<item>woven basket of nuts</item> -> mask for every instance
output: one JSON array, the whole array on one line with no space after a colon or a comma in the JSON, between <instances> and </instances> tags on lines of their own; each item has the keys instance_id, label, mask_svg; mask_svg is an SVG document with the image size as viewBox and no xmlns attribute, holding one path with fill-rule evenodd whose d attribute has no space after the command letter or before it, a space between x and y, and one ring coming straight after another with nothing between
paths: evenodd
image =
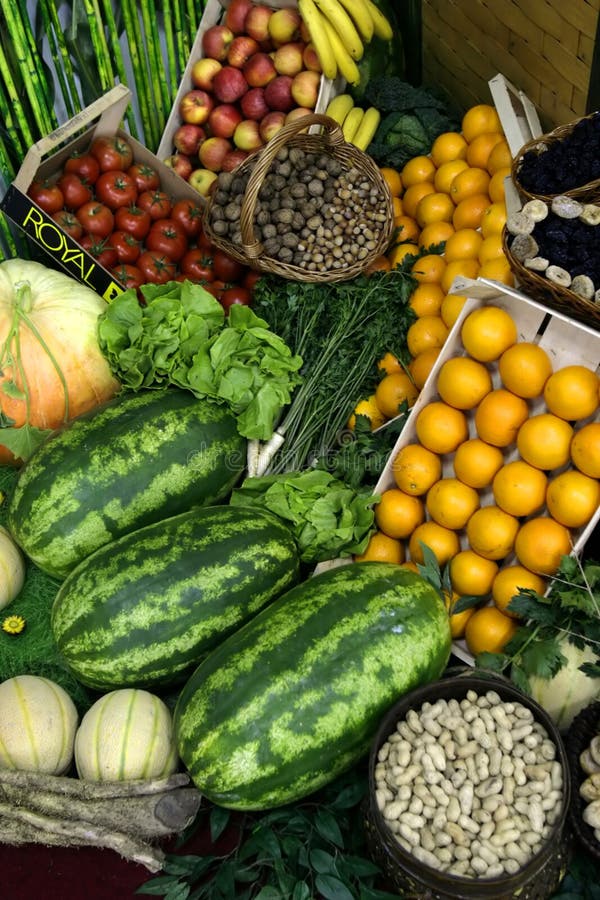
<instances>
[{"instance_id":1,"label":"woven basket of nuts","mask_svg":"<svg viewBox=\"0 0 600 900\"><path fill-rule=\"evenodd\" d=\"M236 259L261 271L300 281L325 282L348 280L361 274L375 258L385 252L390 242L394 226L391 194L373 159L344 140L342 130L332 118L318 114L309 114L282 127L264 147L246 159L231 173L219 173L205 211L204 228L212 243ZM322 126L320 132L308 133L309 126Z\"/></svg>"},{"instance_id":2,"label":"woven basket of nuts","mask_svg":"<svg viewBox=\"0 0 600 900\"><path fill-rule=\"evenodd\" d=\"M585 708L575 717L567 733L566 742L568 761L571 769L572 787L572 797L569 815L575 836L584 849L596 859L600 859L600 702L596 701Z\"/></svg>"},{"instance_id":3,"label":"woven basket of nuts","mask_svg":"<svg viewBox=\"0 0 600 900\"><path fill-rule=\"evenodd\" d=\"M468 669L411 691L390 709L381 724L371 750L369 762L369 795L365 819L367 842L372 855L402 895L450 900L454 898L495 898L551 898L565 874L570 854L570 838L565 827L571 791L566 753L559 731L545 711L504 677Z\"/></svg>"}]
</instances>

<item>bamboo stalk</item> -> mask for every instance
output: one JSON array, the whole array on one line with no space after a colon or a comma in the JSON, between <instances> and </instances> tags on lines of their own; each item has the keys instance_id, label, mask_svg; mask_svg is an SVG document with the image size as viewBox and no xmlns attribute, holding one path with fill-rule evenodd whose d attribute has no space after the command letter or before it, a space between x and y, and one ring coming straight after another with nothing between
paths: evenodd
<instances>
[{"instance_id":1,"label":"bamboo stalk","mask_svg":"<svg viewBox=\"0 0 600 900\"><path fill-rule=\"evenodd\" d=\"M188 35L194 35L197 31L198 26L196 14L196 7L195 0L187 0L186 4L187 12Z\"/></svg>"},{"instance_id":2,"label":"bamboo stalk","mask_svg":"<svg viewBox=\"0 0 600 900\"><path fill-rule=\"evenodd\" d=\"M27 19L27 26L22 22L18 5L9 3L4 6L4 11L9 37L16 55L16 60L22 77L23 83L40 136L41 135L51 132L55 127L44 102L46 92L28 45L27 34L31 27Z\"/></svg>"},{"instance_id":3,"label":"bamboo stalk","mask_svg":"<svg viewBox=\"0 0 600 900\"><path fill-rule=\"evenodd\" d=\"M53 130L58 124L54 108L54 82L51 76L50 84L48 78L48 70L45 64L41 48L37 43L27 8L27 0L19 0L21 23L22 30L27 44L30 65L37 73L39 87L43 93L43 97L37 99L43 99L43 108L47 116L47 130Z\"/></svg>"},{"instance_id":4,"label":"bamboo stalk","mask_svg":"<svg viewBox=\"0 0 600 900\"><path fill-rule=\"evenodd\" d=\"M4 261L4 259L12 258L18 255L17 248L7 220L4 213L0 212L0 261Z\"/></svg>"},{"instance_id":5,"label":"bamboo stalk","mask_svg":"<svg viewBox=\"0 0 600 900\"><path fill-rule=\"evenodd\" d=\"M5 114L4 110L0 110L4 116L8 128L8 118L13 123L11 127L11 135L18 140L21 148L31 146L36 140L29 126L29 122L22 105L17 87L14 82L10 68L1 43L0 44L0 72L5 84L9 110L13 110L15 115L14 120L10 111ZM24 155L25 150L21 149L21 155Z\"/></svg>"},{"instance_id":6,"label":"bamboo stalk","mask_svg":"<svg viewBox=\"0 0 600 900\"><path fill-rule=\"evenodd\" d=\"M120 44L120 39L112 5L111 0L102 0L104 12L104 16L107 27L116 70L121 83L127 84L128 80ZM126 112L126 117L130 132L135 139L139 138L137 126L133 109L129 106Z\"/></svg>"},{"instance_id":7,"label":"bamboo stalk","mask_svg":"<svg viewBox=\"0 0 600 900\"><path fill-rule=\"evenodd\" d=\"M184 26L184 0L174 0L174 6L175 36L179 52L178 61L180 73L184 71L191 49L187 30ZM175 85L173 97L178 89Z\"/></svg>"},{"instance_id":8,"label":"bamboo stalk","mask_svg":"<svg viewBox=\"0 0 600 900\"><path fill-rule=\"evenodd\" d=\"M40 10L50 45L53 60L60 86L67 115L71 119L81 108L81 104L73 70L72 61L66 43L62 26L59 20L55 2L51 0L40 0Z\"/></svg>"},{"instance_id":9,"label":"bamboo stalk","mask_svg":"<svg viewBox=\"0 0 600 900\"><path fill-rule=\"evenodd\" d=\"M171 4L171 0L164 0L163 4L163 26L167 55L167 61L169 80L169 106L172 104L175 97L180 79L180 74L185 66L181 67L181 60L178 52L180 45L180 41L175 41L173 26L173 16Z\"/></svg>"},{"instance_id":10,"label":"bamboo stalk","mask_svg":"<svg viewBox=\"0 0 600 900\"><path fill-rule=\"evenodd\" d=\"M17 115L22 109L21 105L15 106L13 99L9 90L5 93L0 87L0 117L2 118L5 128L11 139L15 157L22 160L27 150L27 135L22 132L15 122L12 111L14 108ZM3 64L2 49L0 45L0 72L3 72ZM29 132L29 144L34 143L34 139ZM14 87L11 82L10 86Z\"/></svg>"},{"instance_id":11,"label":"bamboo stalk","mask_svg":"<svg viewBox=\"0 0 600 900\"><path fill-rule=\"evenodd\" d=\"M141 0L141 10L148 64L153 93L154 107L158 121L161 134L166 120L169 101L167 86L163 71L163 63L158 30L156 8L154 0ZM156 149L156 144L152 149Z\"/></svg>"},{"instance_id":12,"label":"bamboo stalk","mask_svg":"<svg viewBox=\"0 0 600 900\"><path fill-rule=\"evenodd\" d=\"M130 54L142 124L144 132L144 138L147 145L157 146L159 139L159 135L155 125L155 119L148 87L148 81L146 63L138 43L139 22L136 3L131 0L122 0L121 7Z\"/></svg>"},{"instance_id":13,"label":"bamboo stalk","mask_svg":"<svg viewBox=\"0 0 600 900\"><path fill-rule=\"evenodd\" d=\"M105 91L113 87L115 82L110 55L109 49L105 39L102 16L96 0L84 0L84 7L86 12L92 43L94 49L98 71L100 78L101 88Z\"/></svg>"}]
</instances>

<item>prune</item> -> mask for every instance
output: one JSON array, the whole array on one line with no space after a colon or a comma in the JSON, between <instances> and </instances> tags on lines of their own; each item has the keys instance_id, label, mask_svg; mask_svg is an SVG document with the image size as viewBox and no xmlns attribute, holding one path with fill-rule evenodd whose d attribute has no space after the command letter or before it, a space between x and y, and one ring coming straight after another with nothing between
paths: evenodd
<instances>
[{"instance_id":1,"label":"prune","mask_svg":"<svg viewBox=\"0 0 600 900\"><path fill-rule=\"evenodd\" d=\"M549 195L571 190L600 178L600 111L587 118L580 120L567 135L560 139L548 143L545 150L539 151L529 150L524 154L519 166L518 177L523 188L531 193Z\"/></svg>"}]
</instances>

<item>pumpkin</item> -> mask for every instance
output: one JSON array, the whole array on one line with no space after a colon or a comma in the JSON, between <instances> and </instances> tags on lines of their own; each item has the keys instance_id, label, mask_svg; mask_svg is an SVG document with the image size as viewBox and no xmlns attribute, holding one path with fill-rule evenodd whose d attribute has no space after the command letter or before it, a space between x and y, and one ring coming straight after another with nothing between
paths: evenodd
<instances>
[{"instance_id":1,"label":"pumpkin","mask_svg":"<svg viewBox=\"0 0 600 900\"><path fill-rule=\"evenodd\" d=\"M78 718L76 707L69 695L62 687L46 678L32 675L19 675L0 683L0 768L59 775L65 772L71 764Z\"/></svg>"},{"instance_id":2,"label":"pumpkin","mask_svg":"<svg viewBox=\"0 0 600 900\"><path fill-rule=\"evenodd\" d=\"M581 650L562 636L559 642L561 654L568 660L554 677L548 679L537 676L529 676L528 681L529 691L532 697L546 710L561 732L566 732L577 714L591 703L600 697L600 679L591 677L578 670L584 662L597 663L597 654L587 645Z\"/></svg>"},{"instance_id":3,"label":"pumpkin","mask_svg":"<svg viewBox=\"0 0 600 900\"><path fill-rule=\"evenodd\" d=\"M0 263L0 427L0 463L26 459L49 430L53 430L77 416L110 399L120 387L97 343L97 320L108 304L94 291L66 274L51 269L37 262L15 258Z\"/></svg>"},{"instance_id":4,"label":"pumpkin","mask_svg":"<svg viewBox=\"0 0 600 900\"><path fill-rule=\"evenodd\" d=\"M2 609L15 599L23 587L25 576L25 564L20 551L7 530L0 525L0 609Z\"/></svg>"}]
</instances>

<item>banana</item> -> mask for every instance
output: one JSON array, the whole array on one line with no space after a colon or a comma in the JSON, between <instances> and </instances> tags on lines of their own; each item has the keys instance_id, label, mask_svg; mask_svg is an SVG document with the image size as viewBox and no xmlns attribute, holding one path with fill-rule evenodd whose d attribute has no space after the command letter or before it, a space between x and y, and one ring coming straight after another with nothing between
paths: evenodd
<instances>
[{"instance_id":1,"label":"banana","mask_svg":"<svg viewBox=\"0 0 600 900\"><path fill-rule=\"evenodd\" d=\"M379 124L381 117L380 111L374 107L370 107L366 111L351 141L357 148L364 152L366 151L373 138Z\"/></svg>"},{"instance_id":2,"label":"banana","mask_svg":"<svg viewBox=\"0 0 600 900\"><path fill-rule=\"evenodd\" d=\"M364 43L370 42L374 33L374 24L373 19L363 0L339 0L339 1L353 21Z\"/></svg>"},{"instance_id":3,"label":"banana","mask_svg":"<svg viewBox=\"0 0 600 900\"><path fill-rule=\"evenodd\" d=\"M337 76L337 65L333 50L323 26L323 17L313 0L298 0L298 10L308 30L320 63L323 75L331 80Z\"/></svg>"},{"instance_id":4,"label":"banana","mask_svg":"<svg viewBox=\"0 0 600 900\"><path fill-rule=\"evenodd\" d=\"M355 60L360 60L364 53L364 47L359 34L352 20L339 1L340 0L315 0L317 6L321 12L329 21L338 35L344 46L350 55Z\"/></svg>"},{"instance_id":5,"label":"banana","mask_svg":"<svg viewBox=\"0 0 600 900\"><path fill-rule=\"evenodd\" d=\"M346 117L354 105L354 100L350 94L339 94L330 101L324 113L335 120L341 126Z\"/></svg>"},{"instance_id":6,"label":"banana","mask_svg":"<svg viewBox=\"0 0 600 900\"><path fill-rule=\"evenodd\" d=\"M391 24L384 14L372 0L362 0L372 17L374 29L374 34L378 37L384 40L392 40L393 36L393 29Z\"/></svg>"},{"instance_id":7,"label":"banana","mask_svg":"<svg viewBox=\"0 0 600 900\"><path fill-rule=\"evenodd\" d=\"M323 17L323 24L334 54L339 74L351 85L355 86L359 84L360 80L360 72L354 60L346 49L343 43L335 29L331 24L329 20Z\"/></svg>"},{"instance_id":8,"label":"banana","mask_svg":"<svg viewBox=\"0 0 600 900\"><path fill-rule=\"evenodd\" d=\"M351 143L361 123L364 116L364 111L362 108L354 106L350 111L343 122L342 129L344 138L347 142Z\"/></svg>"}]
</instances>

